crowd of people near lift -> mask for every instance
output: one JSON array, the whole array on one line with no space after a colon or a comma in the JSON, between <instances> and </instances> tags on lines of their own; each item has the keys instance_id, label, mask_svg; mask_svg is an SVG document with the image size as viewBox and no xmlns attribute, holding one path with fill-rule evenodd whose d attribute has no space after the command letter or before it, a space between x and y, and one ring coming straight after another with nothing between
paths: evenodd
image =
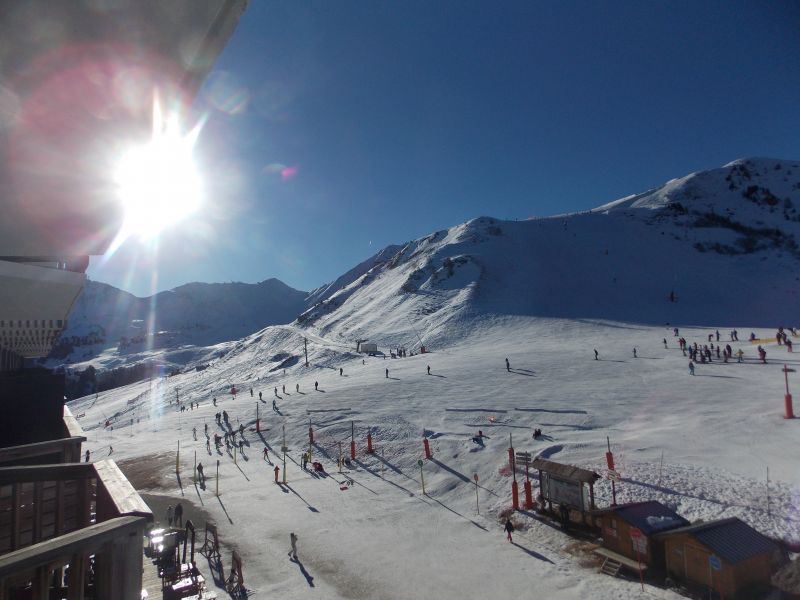
<instances>
[{"instance_id":1,"label":"crowd of people near lift","mask_svg":"<svg viewBox=\"0 0 800 600\"><path fill-rule=\"evenodd\" d=\"M724 346L720 343L721 333L717 330L713 333L708 334L708 343L700 345L696 342L689 345L684 337L679 337L679 344L684 356L689 356L689 371L691 375L695 375L695 366L698 362L702 364L714 362L715 359L727 363L735 356L731 346L728 342ZM792 327L788 328L779 327L774 336L779 346L785 346L788 352L793 352L793 343L787 334L787 330L793 336L797 335L796 329ZM757 345L758 360L765 365L767 361L767 350L761 345ZM744 352L740 347L735 353L737 362L741 363L744 359ZM738 333L735 329L729 332L730 341L739 341ZM759 340L755 333L751 331L749 339L751 343ZM673 328L673 335L678 338L679 334L678 328ZM665 338L663 342L666 349L667 345ZM717 342L716 347L713 341Z\"/></svg>"}]
</instances>

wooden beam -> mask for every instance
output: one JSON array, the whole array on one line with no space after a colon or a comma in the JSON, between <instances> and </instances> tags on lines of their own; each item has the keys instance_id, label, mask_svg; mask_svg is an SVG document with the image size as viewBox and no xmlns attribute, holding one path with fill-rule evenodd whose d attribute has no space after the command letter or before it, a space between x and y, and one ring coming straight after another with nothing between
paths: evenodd
<instances>
[{"instance_id":1,"label":"wooden beam","mask_svg":"<svg viewBox=\"0 0 800 600\"><path fill-rule=\"evenodd\" d=\"M101 487L107 491L113 504L113 511L118 515L133 515L142 516L153 522L153 515L150 509L130 483L113 460L105 459L94 463L98 479L98 497Z\"/></svg>"},{"instance_id":2,"label":"wooden beam","mask_svg":"<svg viewBox=\"0 0 800 600\"><path fill-rule=\"evenodd\" d=\"M68 437L60 439L21 445L0 448L0 464L40 456L51 454L56 454L70 456L75 453L72 447L80 448L83 441L87 441L85 437Z\"/></svg>"},{"instance_id":3,"label":"wooden beam","mask_svg":"<svg viewBox=\"0 0 800 600\"><path fill-rule=\"evenodd\" d=\"M0 556L0 578L8 577L19 571L47 565L58 560L69 561L74 554L79 553L91 554L96 552L104 545L118 539L128 540L129 534L145 530L148 521L143 517L126 516L103 522L48 540ZM141 552L141 542L137 551Z\"/></svg>"}]
</instances>

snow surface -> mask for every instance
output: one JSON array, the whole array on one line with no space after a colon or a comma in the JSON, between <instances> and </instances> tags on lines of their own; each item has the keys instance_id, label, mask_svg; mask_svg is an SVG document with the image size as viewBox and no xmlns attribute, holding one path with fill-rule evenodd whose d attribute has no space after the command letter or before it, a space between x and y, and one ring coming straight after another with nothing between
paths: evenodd
<instances>
[{"instance_id":1,"label":"snow surface","mask_svg":"<svg viewBox=\"0 0 800 600\"><path fill-rule=\"evenodd\" d=\"M200 505L220 526L223 543L243 554L245 578L255 597L398 598L439 597L443 598L518 597L599 598L671 597L672 592L617 579L601 575L568 550L575 541L535 517L518 513L515 545L507 544L497 514L510 505L510 477L505 467L510 433L516 448L603 472L606 436L610 436L623 481L618 487L618 501L660 500L690 520L738 516L769 536L800 539L800 517L796 509L800 478L791 449L797 438L797 422L782 420L783 362L800 363L775 345L767 345L769 364L758 364L750 343L732 343L746 352L746 363L699 365L693 378L670 330L628 324L509 317L465 324L461 343L404 359L355 356L338 341L311 336L309 369L300 362L283 372L269 372L272 357L301 352L304 330L289 326L267 328L204 371L134 385L70 403L90 439L86 445L97 458L106 456L110 445L126 473L135 465L158 474L142 489ZM241 421L251 429L258 403L273 461L285 426L289 455L287 489L274 485L272 467L261 459L262 441L250 430L244 459L206 452L202 424L217 432L212 414L226 409L235 429ZM314 460L321 460L331 477L316 479L299 468L300 453L306 449L309 419L315 431ZM351 421L355 423L359 463L342 476L335 470L339 441L348 450ZM310 588L298 565L288 561L288 534L298 532L300 560L316 587ZM194 451L212 480L204 491L191 484ZM424 431L435 455L424 465L427 496L421 494L419 469ZM177 391L183 402L200 401L200 409L181 414L168 404ZM709 329L680 329L689 342L704 342ZM182 489L173 474L177 440L181 440ZM602 480L597 489L599 506L610 503L610 487ZM215 459L220 458L220 501L214 497L213 476ZM476 515L473 473L479 473L481 515ZM367 429L371 430L378 455L364 455ZM483 448L470 440L480 428L488 437ZM542 427L544 439L532 440L533 427ZM270 410L277 385L279 415ZM235 400L227 392L233 383L240 391ZM113 432L102 428L106 417L114 422ZM345 492L339 489L348 477L354 482ZM505 372L504 358L509 358L513 372ZM221 401L218 409L211 407L212 395ZM193 441L191 427L197 427L199 441Z\"/></svg>"},{"instance_id":2,"label":"snow surface","mask_svg":"<svg viewBox=\"0 0 800 600\"><path fill-rule=\"evenodd\" d=\"M800 476L794 455L799 421L783 420L784 364L797 368L800 361L772 341L777 325L796 325L799 302L800 163L753 158L677 180L586 213L516 223L482 217L381 252L311 295L312 306L292 324L272 326L241 339L188 350L185 372L163 380L144 382L71 402L97 459L112 454L141 492L191 503L220 525L226 567L233 547L242 553L246 582L255 597L310 598L601 598L676 597L673 592L598 574L584 544L532 515L517 513L514 546L505 540L499 514L510 506L511 476L506 464L509 435L516 449L605 473L606 437L610 438L622 480L617 488L619 502L659 500L691 521L737 516L771 537L800 541ZM693 377L671 331L675 325L689 342L708 343L708 334L720 330L721 341L745 352L746 362L699 364ZM215 433L214 412L224 410L248 428L244 457L206 452L203 425ZM278 487L260 453L266 442L272 456L280 449L283 425L289 450L288 487ZM355 355L355 339L377 343L382 351L426 345L432 353L399 359ZM307 444L309 423L315 430L314 460L321 460L331 477L317 478L297 466ZM336 472L339 443L347 451L354 422L359 460L346 474ZM768 351L768 365L756 362L755 344L727 341L734 326L744 341L753 330ZM195 487L191 480L195 450L211 480L206 490ZM427 495L421 493L422 435L429 437L435 458L423 464ZM289 532L298 533L301 565L287 560ZM180 414L170 402L177 395L183 402L200 401L200 409ZM605 479L596 486L598 506L610 504L610 484ZM252 429L257 405L265 428L262 440ZM214 497L214 464L219 458L221 498ZM181 445L182 479L173 474L178 440ZM364 455L367 431L373 434L377 455ZM479 475L480 516L475 507L474 473ZM482 447L471 440L480 429L487 436ZM304 339L308 339L309 367L304 367ZM533 428L542 428L542 439L532 439ZM270 409L276 386L278 413Z\"/></svg>"}]
</instances>

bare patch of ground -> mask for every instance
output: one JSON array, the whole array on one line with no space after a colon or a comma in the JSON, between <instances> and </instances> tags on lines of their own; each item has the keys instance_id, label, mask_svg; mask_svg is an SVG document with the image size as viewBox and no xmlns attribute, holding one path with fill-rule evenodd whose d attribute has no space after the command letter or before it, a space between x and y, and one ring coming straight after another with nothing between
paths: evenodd
<instances>
[{"instance_id":1,"label":"bare patch of ground","mask_svg":"<svg viewBox=\"0 0 800 600\"><path fill-rule=\"evenodd\" d=\"M165 453L147 455L133 459L129 459L117 461L117 465L136 490L164 489L169 485L175 485L175 454Z\"/></svg>"}]
</instances>

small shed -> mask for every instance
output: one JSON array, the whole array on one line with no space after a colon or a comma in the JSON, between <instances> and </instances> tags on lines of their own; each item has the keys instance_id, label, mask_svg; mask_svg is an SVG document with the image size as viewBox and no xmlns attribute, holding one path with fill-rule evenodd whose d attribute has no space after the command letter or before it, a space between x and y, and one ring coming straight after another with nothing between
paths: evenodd
<instances>
[{"instance_id":1,"label":"small shed","mask_svg":"<svg viewBox=\"0 0 800 600\"><path fill-rule=\"evenodd\" d=\"M692 525L656 534L656 538L663 540L668 575L685 582L716 590L720 589L725 597L730 599L755 597L758 588L769 589L772 572L782 561L782 552L777 544L736 517Z\"/></svg>"},{"instance_id":2,"label":"small shed","mask_svg":"<svg viewBox=\"0 0 800 600\"><path fill-rule=\"evenodd\" d=\"M362 342L359 346L359 352L369 354L374 354L378 352L378 348L376 343L372 343Z\"/></svg>"},{"instance_id":3,"label":"small shed","mask_svg":"<svg viewBox=\"0 0 800 600\"><path fill-rule=\"evenodd\" d=\"M593 483L601 477L595 472L570 465L563 464L541 458L535 458L531 466L539 472L540 494L543 502L547 502L549 510L552 510L553 503L571 510L580 511L582 520L585 521L586 513L595 509Z\"/></svg>"},{"instance_id":4,"label":"small shed","mask_svg":"<svg viewBox=\"0 0 800 600\"><path fill-rule=\"evenodd\" d=\"M601 532L604 548L659 571L663 571L664 557L663 542L652 537L657 533L690 525L690 522L671 509L656 501L646 501L613 506L591 512Z\"/></svg>"}]
</instances>

